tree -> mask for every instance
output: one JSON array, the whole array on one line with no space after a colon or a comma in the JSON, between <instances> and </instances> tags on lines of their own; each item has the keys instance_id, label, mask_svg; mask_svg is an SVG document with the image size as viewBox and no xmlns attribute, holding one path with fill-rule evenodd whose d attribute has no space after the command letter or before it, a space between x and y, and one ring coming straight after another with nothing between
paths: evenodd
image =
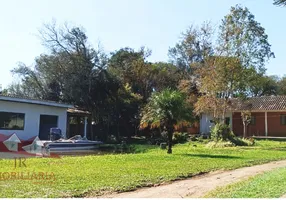
<instances>
[{"instance_id":1,"label":"tree","mask_svg":"<svg viewBox=\"0 0 286 200\"><path fill-rule=\"evenodd\" d=\"M276 76L268 76L261 73L257 73L255 70L251 69L249 69L247 75L248 73L247 82L248 82L247 87L247 96L266 96L277 95L278 93L279 88L278 86L279 78Z\"/></svg>"},{"instance_id":2,"label":"tree","mask_svg":"<svg viewBox=\"0 0 286 200\"><path fill-rule=\"evenodd\" d=\"M279 80L278 81L277 83L278 87L278 95L286 95L286 76L285 75Z\"/></svg>"},{"instance_id":3,"label":"tree","mask_svg":"<svg viewBox=\"0 0 286 200\"><path fill-rule=\"evenodd\" d=\"M64 27L60 27L54 23L45 25L40 32L43 44L49 51L45 54L43 54L36 58L34 66L28 66L21 64L12 71L23 79L19 85L14 85L10 88L10 92L42 99L64 102L76 105L91 112L93 120L97 123L104 124L107 120L110 112L114 111L114 105L117 100L118 91L121 86L120 82L111 74L106 70L108 59L102 49L95 49L91 47L88 42L88 38L82 28L78 27L70 27L66 24Z\"/></svg>"},{"instance_id":4,"label":"tree","mask_svg":"<svg viewBox=\"0 0 286 200\"><path fill-rule=\"evenodd\" d=\"M151 94L153 90L154 84L154 73L152 73L151 63L145 59L152 53L148 50L142 48L138 51L134 51L133 49L129 48L124 48L110 54L112 55L109 61L108 70L110 72L114 75L117 76L123 85L129 84L131 88L131 91L142 96L144 101L147 101Z\"/></svg>"},{"instance_id":5,"label":"tree","mask_svg":"<svg viewBox=\"0 0 286 200\"><path fill-rule=\"evenodd\" d=\"M185 33L182 34L182 40L178 43L174 47L169 49L169 56L172 63L180 69L181 69L186 73L190 74L194 74L194 70L208 57L214 54L212 37L214 32L212 27L209 22L205 22L201 27L190 26ZM188 76L185 78L189 78Z\"/></svg>"},{"instance_id":6,"label":"tree","mask_svg":"<svg viewBox=\"0 0 286 200\"><path fill-rule=\"evenodd\" d=\"M247 128L251 121L251 111L243 111L245 112L241 112L241 114L243 125L243 137L245 138L247 135Z\"/></svg>"},{"instance_id":7,"label":"tree","mask_svg":"<svg viewBox=\"0 0 286 200\"><path fill-rule=\"evenodd\" d=\"M286 6L286 0L274 0L274 4L273 2L274 5L282 6Z\"/></svg>"},{"instance_id":8,"label":"tree","mask_svg":"<svg viewBox=\"0 0 286 200\"><path fill-rule=\"evenodd\" d=\"M274 54L271 50L271 46L268 41L268 37L266 33L264 28L255 20L255 16L250 12L248 8L244 8L240 6L236 5L235 7L231 7L230 13L224 17L220 26L219 31L218 48L217 46L218 54L221 56L234 57L239 58L242 65L246 68L250 68L252 67L259 72L265 72L265 67L264 69L265 64L270 58L274 58Z\"/></svg>"},{"instance_id":9,"label":"tree","mask_svg":"<svg viewBox=\"0 0 286 200\"><path fill-rule=\"evenodd\" d=\"M195 106L196 113L199 113L212 110L217 123L225 123L225 114L227 110L231 109L229 98L237 96L244 96L247 94L249 86L249 79L248 78L250 69L255 71L253 72L264 74L265 72L265 64L274 54L271 50L271 46L268 42L268 37L263 27L256 21L254 16L247 8L243 8L239 6L231 7L230 13L224 17L219 29L217 46L215 48L214 56L208 57L198 72L199 76L199 93L202 94Z\"/></svg>"},{"instance_id":10,"label":"tree","mask_svg":"<svg viewBox=\"0 0 286 200\"><path fill-rule=\"evenodd\" d=\"M0 91L0 95L8 95L8 90L6 89L2 89L4 90Z\"/></svg>"},{"instance_id":11,"label":"tree","mask_svg":"<svg viewBox=\"0 0 286 200\"><path fill-rule=\"evenodd\" d=\"M224 123L225 116L226 112L229 107L228 102L229 102L229 98L240 92L244 88L244 84L242 82L242 74L244 74L244 70L238 58L232 57L220 57L211 57L206 61L204 65L201 69L196 72L200 75L199 84L199 91L202 95L198 99L195 105L195 111L198 115L203 112L212 111L214 115L215 121L219 123Z\"/></svg>"},{"instance_id":12,"label":"tree","mask_svg":"<svg viewBox=\"0 0 286 200\"><path fill-rule=\"evenodd\" d=\"M172 154L172 141L174 129L175 125L191 122L193 118L192 113L192 109L188 103L187 104L186 99L183 94L179 92L174 90L167 89L160 92L156 92L152 94L149 101L146 106L142 110L142 117L140 123L140 127L143 128L149 127L152 128L164 127L167 131L168 135L168 149L167 153Z\"/></svg>"},{"instance_id":13,"label":"tree","mask_svg":"<svg viewBox=\"0 0 286 200\"><path fill-rule=\"evenodd\" d=\"M174 65L170 63L162 62L156 62L151 65L151 72L154 76L154 81L153 90L156 91L161 91L167 88L170 88L175 90L179 84L180 80L184 77L183 72Z\"/></svg>"}]
</instances>

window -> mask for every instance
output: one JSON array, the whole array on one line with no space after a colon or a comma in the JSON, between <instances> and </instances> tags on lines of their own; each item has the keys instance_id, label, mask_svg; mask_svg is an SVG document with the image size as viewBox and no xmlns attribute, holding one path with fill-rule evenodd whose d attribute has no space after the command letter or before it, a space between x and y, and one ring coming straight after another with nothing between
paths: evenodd
<instances>
[{"instance_id":1,"label":"window","mask_svg":"<svg viewBox=\"0 0 286 200\"><path fill-rule=\"evenodd\" d=\"M0 113L0 129L9 130L24 130L24 122L25 114L21 113L2 112L0 112Z\"/></svg>"},{"instance_id":2,"label":"window","mask_svg":"<svg viewBox=\"0 0 286 200\"><path fill-rule=\"evenodd\" d=\"M226 117L225 119L225 123L226 125L230 125L230 117Z\"/></svg>"},{"instance_id":3,"label":"window","mask_svg":"<svg viewBox=\"0 0 286 200\"><path fill-rule=\"evenodd\" d=\"M251 116L250 125L255 125L256 124L256 120L255 116Z\"/></svg>"},{"instance_id":4,"label":"window","mask_svg":"<svg viewBox=\"0 0 286 200\"><path fill-rule=\"evenodd\" d=\"M282 115L280 115L280 121L281 125L286 125L286 115L284 114Z\"/></svg>"}]
</instances>

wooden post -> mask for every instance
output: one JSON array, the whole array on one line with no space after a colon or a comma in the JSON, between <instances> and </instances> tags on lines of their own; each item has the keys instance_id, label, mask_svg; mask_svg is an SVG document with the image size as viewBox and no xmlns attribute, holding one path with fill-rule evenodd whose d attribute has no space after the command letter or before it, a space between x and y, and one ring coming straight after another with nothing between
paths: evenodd
<instances>
[{"instance_id":1,"label":"wooden post","mask_svg":"<svg viewBox=\"0 0 286 200\"><path fill-rule=\"evenodd\" d=\"M70 138L70 118L69 114L67 114L67 118L66 129L66 133L65 138Z\"/></svg>"},{"instance_id":2,"label":"wooden post","mask_svg":"<svg viewBox=\"0 0 286 200\"><path fill-rule=\"evenodd\" d=\"M265 135L267 138L268 134L268 123L267 116L267 112L265 112Z\"/></svg>"}]
</instances>

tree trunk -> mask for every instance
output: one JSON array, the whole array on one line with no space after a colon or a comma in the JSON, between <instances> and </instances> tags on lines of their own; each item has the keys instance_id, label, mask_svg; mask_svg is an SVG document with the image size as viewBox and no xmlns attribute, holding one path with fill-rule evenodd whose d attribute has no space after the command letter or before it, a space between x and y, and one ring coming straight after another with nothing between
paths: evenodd
<instances>
[{"instance_id":1,"label":"tree trunk","mask_svg":"<svg viewBox=\"0 0 286 200\"><path fill-rule=\"evenodd\" d=\"M222 118L222 124L225 124L225 120L226 116L225 118L226 114L227 106L228 97L224 97L223 109Z\"/></svg>"},{"instance_id":2,"label":"tree trunk","mask_svg":"<svg viewBox=\"0 0 286 200\"><path fill-rule=\"evenodd\" d=\"M168 125L167 129L168 135L168 149L167 153L170 154L172 154L172 141L174 129L174 126L172 125Z\"/></svg>"},{"instance_id":3,"label":"tree trunk","mask_svg":"<svg viewBox=\"0 0 286 200\"><path fill-rule=\"evenodd\" d=\"M245 139L246 135L246 125L247 124L243 123L243 136Z\"/></svg>"}]
</instances>

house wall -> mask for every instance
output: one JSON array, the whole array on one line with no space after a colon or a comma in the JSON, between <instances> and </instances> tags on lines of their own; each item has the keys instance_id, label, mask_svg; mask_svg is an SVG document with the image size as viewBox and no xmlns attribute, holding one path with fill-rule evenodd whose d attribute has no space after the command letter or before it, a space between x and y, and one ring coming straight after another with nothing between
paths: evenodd
<instances>
[{"instance_id":1,"label":"house wall","mask_svg":"<svg viewBox=\"0 0 286 200\"><path fill-rule=\"evenodd\" d=\"M282 137L286 137L286 125L281 125L280 119L280 115L282 114L286 114L286 112L269 112L267 113L268 123L268 136Z\"/></svg>"},{"instance_id":2,"label":"house wall","mask_svg":"<svg viewBox=\"0 0 286 200\"><path fill-rule=\"evenodd\" d=\"M0 99L0 111L7 112L24 113L25 115L24 130L1 130L0 128L0 134L2 134L6 135L16 133L19 138L23 140L26 140L32 137L38 136L39 134L40 115L51 115L58 116L58 126L62 131L62 132L65 137L66 132L67 114L66 108L59 107L55 107L43 105L30 104L26 103L22 103L6 101L1 101Z\"/></svg>"},{"instance_id":3,"label":"house wall","mask_svg":"<svg viewBox=\"0 0 286 200\"><path fill-rule=\"evenodd\" d=\"M214 124L209 121L213 120L213 114L211 113L204 113L201 115L200 124L200 133L210 133L211 127L213 127ZM232 113L228 112L230 113L226 113L226 117L229 117L230 119L230 126L229 124L231 131L232 129L233 120L232 117Z\"/></svg>"},{"instance_id":4,"label":"house wall","mask_svg":"<svg viewBox=\"0 0 286 200\"><path fill-rule=\"evenodd\" d=\"M255 117L255 123L254 125L250 124L248 125L247 130L247 136L265 136L265 113L263 112L254 112L250 114ZM241 112L234 112L233 115L233 132L238 136L243 136L243 124L241 116Z\"/></svg>"},{"instance_id":5,"label":"house wall","mask_svg":"<svg viewBox=\"0 0 286 200\"><path fill-rule=\"evenodd\" d=\"M200 124L200 133L209 133L211 128L214 125L209 121L213 120L213 118L212 114L204 113L201 115Z\"/></svg>"}]
</instances>

